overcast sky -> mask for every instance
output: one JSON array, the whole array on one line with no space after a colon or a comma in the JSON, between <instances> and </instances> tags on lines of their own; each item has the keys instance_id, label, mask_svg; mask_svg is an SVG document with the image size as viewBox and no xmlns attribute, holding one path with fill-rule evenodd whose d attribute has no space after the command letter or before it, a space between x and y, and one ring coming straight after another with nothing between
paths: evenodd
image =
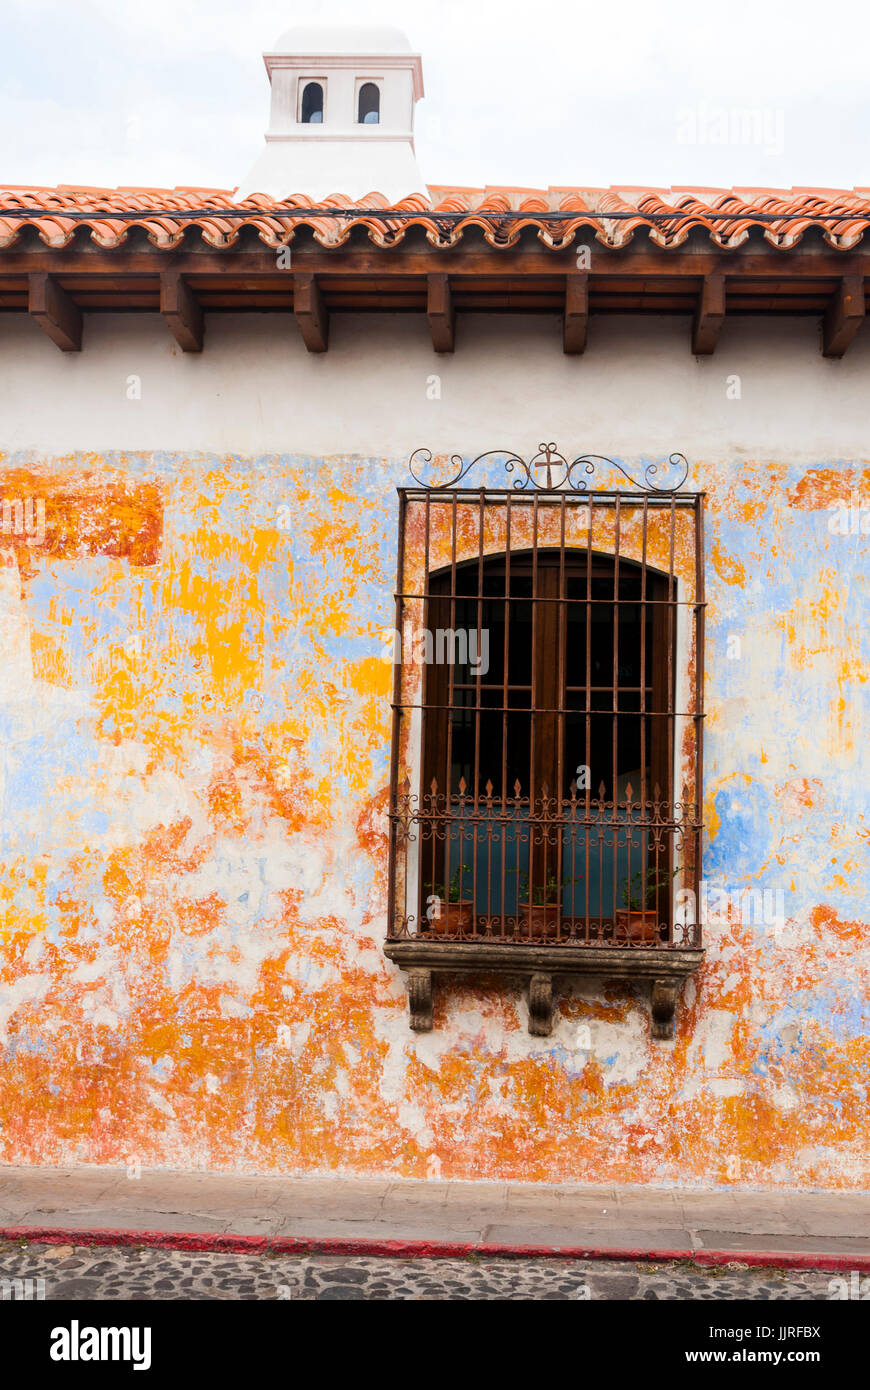
<instances>
[{"instance_id":1,"label":"overcast sky","mask_svg":"<svg viewBox=\"0 0 870 1390\"><path fill-rule=\"evenodd\" d=\"M260 54L291 24L396 24L422 55L426 96L417 108L417 155L429 183L600 186L633 184L852 188L870 185L870 5L849 0L827 5L802 0L743 0L720 6L708 0L610 0L610 4L541 0L316 0L306 4L241 0L0 0L0 183L235 187L261 148L268 115L268 81Z\"/></svg>"}]
</instances>

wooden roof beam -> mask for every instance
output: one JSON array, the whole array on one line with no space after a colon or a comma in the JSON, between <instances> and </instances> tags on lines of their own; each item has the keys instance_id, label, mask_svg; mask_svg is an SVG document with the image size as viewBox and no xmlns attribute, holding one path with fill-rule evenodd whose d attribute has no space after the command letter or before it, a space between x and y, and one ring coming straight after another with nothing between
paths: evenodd
<instances>
[{"instance_id":1,"label":"wooden roof beam","mask_svg":"<svg viewBox=\"0 0 870 1390\"><path fill-rule=\"evenodd\" d=\"M306 349L312 353L326 352L328 348L329 324L329 315L324 303L322 294L313 273L309 272L295 272L293 283L294 312Z\"/></svg>"},{"instance_id":2,"label":"wooden roof beam","mask_svg":"<svg viewBox=\"0 0 870 1390\"><path fill-rule=\"evenodd\" d=\"M692 278L694 289L701 277L723 270L736 285L743 279L762 279L771 284L803 278L838 280L853 268L870 277L870 250L846 253L828 248L739 248L727 253L717 248L663 249L633 243L622 249L597 250L593 282L595 286L611 277L631 277L644 280ZM513 280L536 276L562 278L577 273L574 247L559 252L540 245L497 249L466 244L454 248L374 247L366 244L325 249L316 244L293 251L293 274L394 277L426 275L435 271L455 277L482 276ZM183 250L74 248L69 247L26 251L0 250L0 271L5 277L43 271L59 276L153 277L169 266L186 276L236 277L241 281L260 279L286 292L288 273L277 269L274 250L222 249Z\"/></svg>"},{"instance_id":3,"label":"wooden roof beam","mask_svg":"<svg viewBox=\"0 0 870 1390\"><path fill-rule=\"evenodd\" d=\"M82 351L82 312L69 295L60 285L54 276L44 271L30 273L28 280L28 312L58 347L65 352Z\"/></svg>"},{"instance_id":4,"label":"wooden roof beam","mask_svg":"<svg viewBox=\"0 0 870 1390\"><path fill-rule=\"evenodd\" d=\"M176 269L160 272L160 309L174 338L185 352L201 352L203 348L204 332L204 317L201 307L183 276Z\"/></svg>"},{"instance_id":5,"label":"wooden roof beam","mask_svg":"<svg viewBox=\"0 0 870 1390\"><path fill-rule=\"evenodd\" d=\"M692 334L692 352L696 355L710 355L714 353L725 317L726 308L724 275L720 272L713 272L704 276L694 318Z\"/></svg>"},{"instance_id":6,"label":"wooden roof beam","mask_svg":"<svg viewBox=\"0 0 870 1390\"><path fill-rule=\"evenodd\" d=\"M865 318L864 280L862 271L855 270L842 277L825 314L823 325L823 356L831 358L841 358L853 340Z\"/></svg>"},{"instance_id":7,"label":"wooden roof beam","mask_svg":"<svg viewBox=\"0 0 870 1390\"><path fill-rule=\"evenodd\" d=\"M455 308L448 276L442 273L432 273L427 276L427 317L434 351L441 353L453 353L455 345Z\"/></svg>"},{"instance_id":8,"label":"wooden roof beam","mask_svg":"<svg viewBox=\"0 0 870 1390\"><path fill-rule=\"evenodd\" d=\"M586 348L589 311L588 302L588 272L585 271L566 275L565 301L563 317L563 351L567 354L582 354Z\"/></svg>"}]
</instances>

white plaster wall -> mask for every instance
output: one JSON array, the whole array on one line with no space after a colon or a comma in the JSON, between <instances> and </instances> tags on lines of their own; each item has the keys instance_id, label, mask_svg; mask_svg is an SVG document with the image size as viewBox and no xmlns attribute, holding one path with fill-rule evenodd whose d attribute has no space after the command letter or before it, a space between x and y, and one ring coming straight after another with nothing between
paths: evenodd
<instances>
[{"instance_id":1,"label":"white plaster wall","mask_svg":"<svg viewBox=\"0 0 870 1390\"><path fill-rule=\"evenodd\" d=\"M286 141L269 136L262 152L235 194L238 201L260 192L279 200L302 192L317 202L336 195L358 202L374 192L396 203L416 193L428 199L426 186L416 162L410 140L396 137L372 141L357 133L349 136L328 132L325 138ZM358 125L355 132L379 128ZM319 130L324 127L300 127Z\"/></svg>"},{"instance_id":2,"label":"white plaster wall","mask_svg":"<svg viewBox=\"0 0 870 1390\"><path fill-rule=\"evenodd\" d=\"M864 331L841 362L820 357L818 321L733 320L725 324L719 351L710 359L697 359L689 353L689 321L679 318L593 317L587 351L581 358L563 355L557 316L516 319L506 316L460 316L455 355L433 353L424 315L333 316L328 354L308 355L291 315L208 315L204 353L183 355L159 315L87 315L81 354L63 354L25 315L0 314L0 447L63 455L75 450L213 450L217 452L404 455L417 446L468 453L499 446L526 452L551 439L566 451L594 451L629 458L682 450L690 458L807 462L860 458L870 453L870 332ZM126 399L129 376L141 378L141 400ZM727 379L740 376L742 399L727 399ZM426 398L432 376L440 377L441 399Z\"/></svg>"}]
</instances>

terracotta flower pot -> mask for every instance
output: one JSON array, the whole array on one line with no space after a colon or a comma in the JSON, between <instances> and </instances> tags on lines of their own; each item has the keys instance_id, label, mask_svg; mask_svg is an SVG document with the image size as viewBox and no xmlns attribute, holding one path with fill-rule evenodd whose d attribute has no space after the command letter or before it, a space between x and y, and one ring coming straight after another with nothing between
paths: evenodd
<instances>
[{"instance_id":1,"label":"terracotta flower pot","mask_svg":"<svg viewBox=\"0 0 870 1390\"><path fill-rule=\"evenodd\" d=\"M448 902L442 900L440 904L440 915L435 915L428 921L428 929L432 934L454 935L472 932L474 904L470 901Z\"/></svg>"},{"instance_id":2,"label":"terracotta flower pot","mask_svg":"<svg viewBox=\"0 0 870 1390\"><path fill-rule=\"evenodd\" d=\"M520 903L522 933L534 939L544 939L555 938L558 934L561 908L559 903L538 904Z\"/></svg>"},{"instance_id":3,"label":"terracotta flower pot","mask_svg":"<svg viewBox=\"0 0 870 1390\"><path fill-rule=\"evenodd\" d=\"M658 925L655 912L651 909L645 912L637 911L620 910L615 913L616 938L625 940L652 943L657 939L658 931Z\"/></svg>"}]
</instances>

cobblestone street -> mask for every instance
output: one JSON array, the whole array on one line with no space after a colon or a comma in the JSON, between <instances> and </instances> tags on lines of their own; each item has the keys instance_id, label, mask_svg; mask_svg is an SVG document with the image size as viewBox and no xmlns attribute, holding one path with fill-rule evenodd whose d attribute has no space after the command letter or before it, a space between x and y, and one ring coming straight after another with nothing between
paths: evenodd
<instances>
[{"instance_id":1,"label":"cobblestone street","mask_svg":"<svg viewBox=\"0 0 870 1390\"><path fill-rule=\"evenodd\" d=\"M46 1300L390 1300L734 1300L828 1300L832 1275L826 1272L746 1269L738 1264L722 1268L702 1268L687 1264L649 1264L633 1262L464 1258L393 1259L366 1257L209 1254L148 1248L111 1248L31 1245L23 1248L8 1243L0 1246L0 1283L3 1298L42 1297ZM26 1285L8 1281L38 1281Z\"/></svg>"}]
</instances>

